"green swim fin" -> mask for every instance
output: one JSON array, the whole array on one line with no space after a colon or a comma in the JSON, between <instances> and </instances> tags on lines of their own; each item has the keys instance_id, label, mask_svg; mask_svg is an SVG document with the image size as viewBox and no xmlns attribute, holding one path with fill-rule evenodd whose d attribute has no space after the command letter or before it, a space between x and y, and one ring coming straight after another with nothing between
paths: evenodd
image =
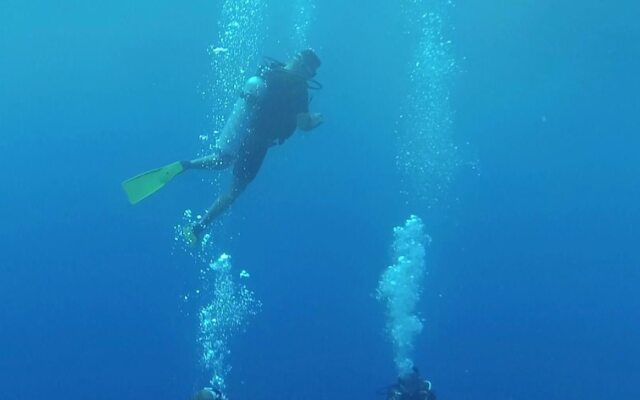
<instances>
[{"instance_id":1,"label":"green swim fin","mask_svg":"<svg viewBox=\"0 0 640 400\"><path fill-rule=\"evenodd\" d=\"M160 168L148 171L140 174L123 182L122 186L131 204L135 204L139 202L157 191L179 174L184 171L184 165L179 161Z\"/></svg>"}]
</instances>

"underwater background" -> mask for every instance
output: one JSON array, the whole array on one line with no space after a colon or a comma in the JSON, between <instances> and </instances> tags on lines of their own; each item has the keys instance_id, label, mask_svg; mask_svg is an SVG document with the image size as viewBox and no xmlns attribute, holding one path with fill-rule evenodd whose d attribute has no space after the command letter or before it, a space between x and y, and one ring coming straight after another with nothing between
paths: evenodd
<instances>
[{"instance_id":1,"label":"underwater background","mask_svg":"<svg viewBox=\"0 0 640 400\"><path fill-rule=\"evenodd\" d=\"M301 46L312 46L324 61L317 78L325 87L315 93L310 109L324 113L326 123L310 134L298 134L269 153L260 174L214 230L212 252L232 254L234 272L249 271L246 283L263 306L229 342L227 393L230 399L383 399L379 391L397 379L384 306L375 297L380 275L392 261L393 229L413 214L421 216L430 241L418 314L425 325L415 340L414 361L442 399L640 399L640 327L639 176L640 4L633 1L417 1L257 0L231 1L2 1L0 8L0 216L0 399L187 399L212 378L202 366L198 312L210 295L199 271L207 266L175 240L174 226L181 224L186 208L201 214L220 190L209 172L186 174L143 203L131 207L119 184L134 174L179 159L189 159L207 150L202 138L214 134L218 116L226 114L219 78L229 72L214 50L226 39L243 51L229 55L247 65L246 79L265 55L285 60ZM241 38L223 36L228 26L244 28Z\"/></svg>"}]
</instances>

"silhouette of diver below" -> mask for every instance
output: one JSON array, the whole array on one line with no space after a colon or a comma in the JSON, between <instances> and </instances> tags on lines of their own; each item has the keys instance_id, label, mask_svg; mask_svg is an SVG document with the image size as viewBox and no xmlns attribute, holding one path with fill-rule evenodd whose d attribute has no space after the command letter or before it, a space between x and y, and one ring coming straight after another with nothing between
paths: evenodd
<instances>
[{"instance_id":1,"label":"silhouette of diver below","mask_svg":"<svg viewBox=\"0 0 640 400\"><path fill-rule=\"evenodd\" d=\"M397 382L386 389L386 400L436 400L436 396L432 388L431 382L420 376L418 369L414 367L412 372L408 375L403 377L399 377Z\"/></svg>"}]
</instances>

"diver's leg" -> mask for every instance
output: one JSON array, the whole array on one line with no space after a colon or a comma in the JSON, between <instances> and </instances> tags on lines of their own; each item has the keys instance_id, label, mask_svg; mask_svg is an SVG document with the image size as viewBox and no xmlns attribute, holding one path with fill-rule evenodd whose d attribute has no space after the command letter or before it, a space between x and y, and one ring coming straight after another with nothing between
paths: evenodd
<instances>
[{"instance_id":1,"label":"diver's leg","mask_svg":"<svg viewBox=\"0 0 640 400\"><path fill-rule=\"evenodd\" d=\"M201 232L204 231L209 224L227 210L255 177L260 168L269 147L263 146L249 150L243 150L241 156L235 164L233 174L233 181L230 190L219 197L207 211L203 218L193 227L193 231L196 236L200 237Z\"/></svg>"},{"instance_id":2,"label":"diver's leg","mask_svg":"<svg viewBox=\"0 0 640 400\"><path fill-rule=\"evenodd\" d=\"M234 179L232 186L229 191L219 196L207 211L203 217L194 228L194 232L197 236L214 220L228 209L247 186L248 182L241 182Z\"/></svg>"},{"instance_id":3,"label":"diver's leg","mask_svg":"<svg viewBox=\"0 0 640 400\"><path fill-rule=\"evenodd\" d=\"M183 165L184 165L186 169L199 169L218 170L222 170L227 168L231 165L233 161L233 157L231 155L223 153L220 151L215 151L215 152L207 156L188 161L183 161Z\"/></svg>"}]
</instances>

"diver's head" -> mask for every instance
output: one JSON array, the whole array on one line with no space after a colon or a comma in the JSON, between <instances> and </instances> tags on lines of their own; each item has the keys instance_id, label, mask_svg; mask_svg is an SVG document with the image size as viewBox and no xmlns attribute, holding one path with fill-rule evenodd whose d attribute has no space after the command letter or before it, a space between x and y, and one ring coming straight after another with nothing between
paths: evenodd
<instances>
[{"instance_id":1,"label":"diver's head","mask_svg":"<svg viewBox=\"0 0 640 400\"><path fill-rule=\"evenodd\" d=\"M219 390L210 388L205 388L201 390L197 392L196 392L192 398L192 400L220 400L224 398L222 394Z\"/></svg>"},{"instance_id":2,"label":"diver's head","mask_svg":"<svg viewBox=\"0 0 640 400\"><path fill-rule=\"evenodd\" d=\"M317 70L321 64L321 61L315 52L311 49L305 49L296 54L293 58L287 65L287 69L288 69L298 74L306 79L312 79L316 74Z\"/></svg>"}]
</instances>

